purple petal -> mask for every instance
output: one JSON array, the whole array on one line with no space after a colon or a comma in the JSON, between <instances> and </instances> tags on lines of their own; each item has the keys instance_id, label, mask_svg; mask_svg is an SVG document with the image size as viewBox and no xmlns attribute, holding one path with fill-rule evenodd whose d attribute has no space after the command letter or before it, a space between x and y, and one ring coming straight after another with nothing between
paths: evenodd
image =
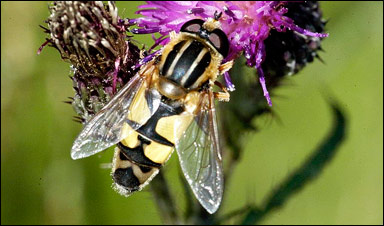
<instances>
[{"instance_id":1,"label":"purple petal","mask_svg":"<svg viewBox=\"0 0 384 226\"><path fill-rule=\"evenodd\" d=\"M193 9L188 9L187 12L189 14L196 14L194 15L199 14L200 14L204 12L204 9L202 8L191 8Z\"/></svg>"},{"instance_id":2,"label":"purple petal","mask_svg":"<svg viewBox=\"0 0 384 226\"><path fill-rule=\"evenodd\" d=\"M256 67L258 73L259 79L261 85L263 90L264 96L266 99L268 103L268 105L272 107L272 103L271 99L269 95L269 93L266 86L265 81L264 73L261 67Z\"/></svg>"},{"instance_id":3,"label":"purple petal","mask_svg":"<svg viewBox=\"0 0 384 226\"><path fill-rule=\"evenodd\" d=\"M112 83L113 92L117 91L116 90L116 85L117 75L120 68L120 57L118 57L115 61L115 69L113 73L113 85Z\"/></svg>"},{"instance_id":4,"label":"purple petal","mask_svg":"<svg viewBox=\"0 0 384 226\"><path fill-rule=\"evenodd\" d=\"M134 69L140 68L140 67L153 59L161 50L158 50L154 52L145 57L139 61L140 62L136 64L133 68Z\"/></svg>"},{"instance_id":5,"label":"purple petal","mask_svg":"<svg viewBox=\"0 0 384 226\"><path fill-rule=\"evenodd\" d=\"M146 34L155 33L160 31L160 28L144 28L140 29L134 28L135 29L131 29L131 32L135 34Z\"/></svg>"},{"instance_id":6,"label":"purple petal","mask_svg":"<svg viewBox=\"0 0 384 226\"><path fill-rule=\"evenodd\" d=\"M230 90L231 92L235 90L235 87L231 80L230 76L228 72L225 72L224 75L224 81L225 79L226 86L229 92Z\"/></svg>"},{"instance_id":7,"label":"purple petal","mask_svg":"<svg viewBox=\"0 0 384 226\"><path fill-rule=\"evenodd\" d=\"M42 52L43 48L49 43L52 41L48 39L39 47L39 48L37 52L38 55Z\"/></svg>"}]
</instances>

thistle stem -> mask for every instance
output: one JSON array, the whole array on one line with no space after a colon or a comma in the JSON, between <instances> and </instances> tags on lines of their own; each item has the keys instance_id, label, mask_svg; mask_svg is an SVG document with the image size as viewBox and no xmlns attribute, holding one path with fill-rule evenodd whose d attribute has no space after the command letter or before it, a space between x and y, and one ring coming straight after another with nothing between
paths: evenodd
<instances>
[{"instance_id":1,"label":"thistle stem","mask_svg":"<svg viewBox=\"0 0 384 226\"><path fill-rule=\"evenodd\" d=\"M161 170L158 175L155 177L151 183L151 189L153 194L161 216L164 224L168 225L170 224L174 225L177 224L181 224L181 222L176 210L172 196L169 189L168 184Z\"/></svg>"}]
</instances>

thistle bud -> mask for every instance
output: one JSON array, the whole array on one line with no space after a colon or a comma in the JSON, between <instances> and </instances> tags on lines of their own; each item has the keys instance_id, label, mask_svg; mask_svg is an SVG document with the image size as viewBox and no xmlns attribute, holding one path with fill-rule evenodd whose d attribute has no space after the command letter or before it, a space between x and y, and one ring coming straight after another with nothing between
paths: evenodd
<instances>
[{"instance_id":1,"label":"thistle bud","mask_svg":"<svg viewBox=\"0 0 384 226\"><path fill-rule=\"evenodd\" d=\"M282 77L286 75L293 75L297 73L316 58L321 59L318 54L318 50L322 50L321 45L322 37L314 36L305 36L291 30L287 30L286 32L279 32L275 30L272 30L268 38L264 41L265 45L266 57L264 63L262 64L262 68L269 77L267 80L271 85L275 83ZM288 11L285 15L295 21L295 24L302 28L320 33L324 32L326 22L322 17L322 13L319 7L319 3L307 1L305 2L289 2L284 5Z\"/></svg>"},{"instance_id":2,"label":"thistle bud","mask_svg":"<svg viewBox=\"0 0 384 226\"><path fill-rule=\"evenodd\" d=\"M44 30L51 35L39 50L39 53L43 46L47 44L55 48L60 52L62 59L71 64L73 85L76 92L71 102L81 121L85 122L106 104L111 98L135 73L133 66L138 62L140 53L139 49L130 40L126 33L126 25L123 20L119 18L117 8L113 2L104 3L100 1L91 1L83 2L75 1L71 2L67 1L55 1L49 8L51 14L46 22L49 26Z\"/></svg>"}]
</instances>

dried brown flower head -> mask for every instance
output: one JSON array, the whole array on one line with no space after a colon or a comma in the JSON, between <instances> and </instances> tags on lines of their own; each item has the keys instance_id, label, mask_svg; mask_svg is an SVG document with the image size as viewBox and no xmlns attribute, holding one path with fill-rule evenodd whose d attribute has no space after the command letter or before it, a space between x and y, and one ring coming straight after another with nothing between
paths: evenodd
<instances>
[{"instance_id":1,"label":"dried brown flower head","mask_svg":"<svg viewBox=\"0 0 384 226\"><path fill-rule=\"evenodd\" d=\"M62 58L72 65L73 77L72 75L73 85L76 93L71 102L81 121L85 122L95 113L103 107L110 99L135 73L133 67L139 59L139 49L130 40L126 33L124 21L119 18L116 6L113 2L108 2L107 5L100 1L89 1L85 2L73 1L55 1L49 8L51 14L46 22L49 26L44 30L51 35L42 47L47 44L57 49L60 53Z\"/></svg>"}]
</instances>

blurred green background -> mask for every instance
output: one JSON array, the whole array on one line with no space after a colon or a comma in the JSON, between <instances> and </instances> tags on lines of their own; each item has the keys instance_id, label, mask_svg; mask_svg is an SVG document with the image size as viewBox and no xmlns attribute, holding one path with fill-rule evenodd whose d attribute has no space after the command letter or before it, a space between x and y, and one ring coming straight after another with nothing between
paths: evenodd
<instances>
[{"instance_id":1,"label":"blurred green background","mask_svg":"<svg viewBox=\"0 0 384 226\"><path fill-rule=\"evenodd\" d=\"M273 188L302 162L326 136L332 125L332 114L327 102L330 96L339 102L349 120L349 128L346 140L336 156L319 177L290 199L285 206L269 215L260 223L265 224L383 224L383 2L321 2L324 17L331 19L326 27L331 36L323 41L324 52L320 53L326 64L317 61L309 65L301 72L275 91L273 110L280 116L281 124L267 116L254 121L262 130L255 134L247 134L248 141L243 159L235 170L222 206L224 214L249 203L261 203ZM70 105L62 103L74 94L69 77L69 65L61 60L58 51L52 48L45 48L40 56L35 53L46 38L39 26L48 16L48 2L2 2L1 7L1 224L158 224L162 223L149 188L128 198L124 198L111 189L110 170L101 168L100 164L111 162L112 152L108 151L92 157L76 161L71 159L69 153L73 141L81 129L81 125L72 121L73 111ZM177 157L173 156L164 169L172 190L178 200L177 209L184 211L183 194L178 177ZM119 16L132 17L140 2L118 2ZM142 39L138 37L139 42L150 43L150 38Z\"/></svg>"}]
</instances>

